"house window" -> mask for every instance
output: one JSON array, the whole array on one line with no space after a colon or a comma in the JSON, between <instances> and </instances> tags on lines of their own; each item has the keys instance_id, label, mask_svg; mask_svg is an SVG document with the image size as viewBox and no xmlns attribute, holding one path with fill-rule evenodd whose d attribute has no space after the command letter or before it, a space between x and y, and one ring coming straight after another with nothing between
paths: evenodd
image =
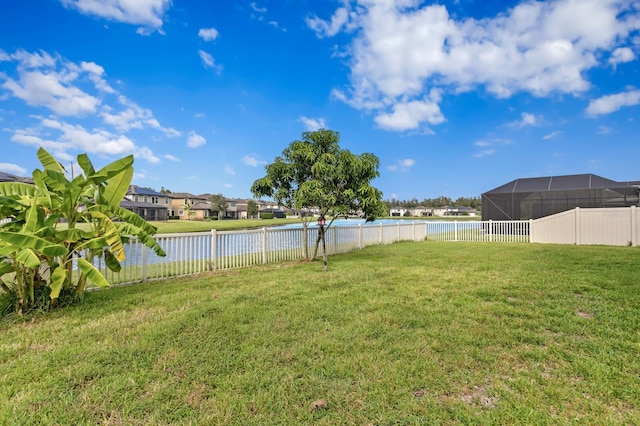
<instances>
[{"instance_id":1,"label":"house window","mask_svg":"<svg viewBox=\"0 0 640 426\"><path fill-rule=\"evenodd\" d=\"M169 198L167 197L164 198L165 202L165 205L168 205L169 203Z\"/></svg>"},{"instance_id":2,"label":"house window","mask_svg":"<svg viewBox=\"0 0 640 426\"><path fill-rule=\"evenodd\" d=\"M143 202L146 202L144 203L148 202L148 197L146 196L143 197Z\"/></svg>"},{"instance_id":3,"label":"house window","mask_svg":"<svg viewBox=\"0 0 640 426\"><path fill-rule=\"evenodd\" d=\"M134 201L137 202L139 201L139 199L138 195L135 195L134 197Z\"/></svg>"},{"instance_id":4,"label":"house window","mask_svg":"<svg viewBox=\"0 0 640 426\"><path fill-rule=\"evenodd\" d=\"M184 199L184 205L188 205L189 203L189 199Z\"/></svg>"},{"instance_id":5,"label":"house window","mask_svg":"<svg viewBox=\"0 0 640 426\"><path fill-rule=\"evenodd\" d=\"M159 202L159 200L157 196L153 196L152 199L152 203L155 204L159 204L158 200Z\"/></svg>"},{"instance_id":6,"label":"house window","mask_svg":"<svg viewBox=\"0 0 640 426\"><path fill-rule=\"evenodd\" d=\"M182 216L184 215L184 211L182 210L178 210L178 216Z\"/></svg>"}]
</instances>

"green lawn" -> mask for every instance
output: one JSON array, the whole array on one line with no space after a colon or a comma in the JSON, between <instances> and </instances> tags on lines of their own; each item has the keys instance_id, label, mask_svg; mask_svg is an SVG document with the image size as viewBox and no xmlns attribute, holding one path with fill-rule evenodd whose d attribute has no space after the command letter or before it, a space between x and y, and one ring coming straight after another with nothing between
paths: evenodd
<instances>
[{"instance_id":1,"label":"green lawn","mask_svg":"<svg viewBox=\"0 0 640 426\"><path fill-rule=\"evenodd\" d=\"M423 242L376 246L329 258L329 271L323 272L320 262L277 264L88 293L82 305L28 318L8 317L0 320L0 424L128 424L305 425L543 424L640 424L640 251L636 248L511 244Z\"/></svg>"}]
</instances>

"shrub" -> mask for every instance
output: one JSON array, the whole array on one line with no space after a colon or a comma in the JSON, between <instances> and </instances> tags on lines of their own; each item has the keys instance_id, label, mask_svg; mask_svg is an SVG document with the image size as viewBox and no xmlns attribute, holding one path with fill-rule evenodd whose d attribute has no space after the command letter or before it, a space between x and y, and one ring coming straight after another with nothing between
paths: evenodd
<instances>
[{"instance_id":1,"label":"shrub","mask_svg":"<svg viewBox=\"0 0 640 426\"><path fill-rule=\"evenodd\" d=\"M263 219L273 219L274 215L273 213L269 212L264 212L260 213L260 218Z\"/></svg>"}]
</instances>

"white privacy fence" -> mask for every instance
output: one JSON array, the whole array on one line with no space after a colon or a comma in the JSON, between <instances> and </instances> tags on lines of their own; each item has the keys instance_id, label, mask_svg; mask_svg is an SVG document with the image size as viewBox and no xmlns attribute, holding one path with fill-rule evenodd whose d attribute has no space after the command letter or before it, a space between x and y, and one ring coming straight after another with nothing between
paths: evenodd
<instances>
[{"instance_id":1,"label":"white privacy fence","mask_svg":"<svg viewBox=\"0 0 640 426\"><path fill-rule=\"evenodd\" d=\"M96 264L113 285L201 273L209 271L224 270L276 262L296 260L304 258L303 228L277 227L254 230L220 231L155 235L155 239L166 253L166 257L160 257L133 238L126 246L127 256L119 273L110 272L102 262ZM326 246L328 254L343 253L371 245L390 244L401 241L418 241L529 242L529 221L476 221L470 222L440 221L401 222L390 224L364 224L345 226L333 226L326 230ZM318 227L307 228L307 249L311 256L318 234Z\"/></svg>"}]
</instances>

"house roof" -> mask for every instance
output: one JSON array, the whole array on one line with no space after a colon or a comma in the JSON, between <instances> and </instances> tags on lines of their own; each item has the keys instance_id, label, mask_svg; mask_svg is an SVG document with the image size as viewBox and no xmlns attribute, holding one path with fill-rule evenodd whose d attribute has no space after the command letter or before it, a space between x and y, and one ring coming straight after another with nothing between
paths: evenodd
<instances>
[{"instance_id":1,"label":"house roof","mask_svg":"<svg viewBox=\"0 0 640 426\"><path fill-rule=\"evenodd\" d=\"M127 193L129 195L138 195L159 196L163 197L167 195L147 188L143 188L135 185L131 185Z\"/></svg>"},{"instance_id":2,"label":"house roof","mask_svg":"<svg viewBox=\"0 0 640 426\"><path fill-rule=\"evenodd\" d=\"M212 208L211 202L201 201L193 204L190 208L192 210L211 210Z\"/></svg>"},{"instance_id":3,"label":"house roof","mask_svg":"<svg viewBox=\"0 0 640 426\"><path fill-rule=\"evenodd\" d=\"M18 182L29 183L33 183L33 179L30 177L22 177L3 172L0 171L0 182Z\"/></svg>"},{"instance_id":4,"label":"house roof","mask_svg":"<svg viewBox=\"0 0 640 426\"><path fill-rule=\"evenodd\" d=\"M166 195L170 198L174 199L178 199L183 198L181 199L189 198L205 200L207 198L204 198L200 196L189 193L183 192L176 192L172 193L164 194Z\"/></svg>"},{"instance_id":5,"label":"house roof","mask_svg":"<svg viewBox=\"0 0 640 426\"><path fill-rule=\"evenodd\" d=\"M486 194L543 192L550 191L570 190L591 189L607 189L629 187L624 183L618 182L592 174L579 174L575 175L553 176L546 177L526 178L517 179L487 192Z\"/></svg>"},{"instance_id":6,"label":"house roof","mask_svg":"<svg viewBox=\"0 0 640 426\"><path fill-rule=\"evenodd\" d=\"M166 208L168 207L157 204L141 202L136 202L125 199L124 199L120 202L120 206L124 208L136 208L159 209L168 209Z\"/></svg>"}]
</instances>

